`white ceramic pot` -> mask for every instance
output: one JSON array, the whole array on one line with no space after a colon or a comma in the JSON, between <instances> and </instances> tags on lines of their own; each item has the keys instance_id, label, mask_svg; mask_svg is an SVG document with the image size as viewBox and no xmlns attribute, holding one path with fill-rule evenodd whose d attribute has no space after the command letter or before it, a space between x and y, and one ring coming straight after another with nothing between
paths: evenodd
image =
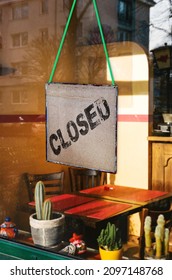
<instances>
[{"instance_id":1,"label":"white ceramic pot","mask_svg":"<svg viewBox=\"0 0 172 280\"><path fill-rule=\"evenodd\" d=\"M37 220L36 217L36 213L32 214L30 217L30 222L31 232L34 244L41 245L39 246L49 247L54 246L61 242L63 238L65 221L65 216L61 213L56 212L54 213L53 214L53 219L49 220Z\"/></svg>"}]
</instances>

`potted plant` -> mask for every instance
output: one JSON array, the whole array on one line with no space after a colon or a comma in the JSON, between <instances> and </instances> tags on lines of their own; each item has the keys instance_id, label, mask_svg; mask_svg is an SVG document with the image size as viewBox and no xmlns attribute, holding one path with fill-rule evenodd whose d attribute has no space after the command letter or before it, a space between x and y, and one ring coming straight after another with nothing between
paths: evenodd
<instances>
[{"instance_id":1,"label":"potted plant","mask_svg":"<svg viewBox=\"0 0 172 280\"><path fill-rule=\"evenodd\" d=\"M44 200L45 194L45 187L42 181L40 181L36 183L34 195L36 212L30 216L30 224L32 237L35 244L40 245L46 247L54 246L62 240L62 236L64 232L65 217L62 213L52 212L52 203L50 199L48 199Z\"/></svg>"},{"instance_id":2,"label":"potted plant","mask_svg":"<svg viewBox=\"0 0 172 280\"><path fill-rule=\"evenodd\" d=\"M119 230L115 225L108 222L106 228L101 230L100 234L97 239L98 244L99 246L99 250L100 256L102 260L122 259L122 246L121 235Z\"/></svg>"},{"instance_id":3,"label":"potted plant","mask_svg":"<svg viewBox=\"0 0 172 280\"><path fill-rule=\"evenodd\" d=\"M152 236L151 227L151 217L149 216L148 215L145 219L144 225L145 241L145 259L168 259L169 249L169 229L164 227L165 223L165 220L163 215L161 213L158 217L157 222L157 226L155 227L155 231ZM154 242L153 240L152 242L152 238L153 237Z\"/></svg>"}]
</instances>

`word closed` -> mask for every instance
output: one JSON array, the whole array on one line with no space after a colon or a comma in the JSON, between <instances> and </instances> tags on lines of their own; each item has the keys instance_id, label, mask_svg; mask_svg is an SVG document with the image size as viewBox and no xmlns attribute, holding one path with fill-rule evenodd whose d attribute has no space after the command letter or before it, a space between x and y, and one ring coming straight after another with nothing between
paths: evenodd
<instances>
[{"instance_id":1,"label":"word closed","mask_svg":"<svg viewBox=\"0 0 172 280\"><path fill-rule=\"evenodd\" d=\"M101 98L96 101L84 109L84 113L82 113L78 114L75 121L72 120L67 123L66 126L67 133L70 140L66 141L65 141L60 128L55 133L51 134L49 140L51 148L55 155L59 155L61 151L61 146L63 149L67 149L70 145L71 146L72 142L77 142L79 138L80 135L85 136L89 131L94 129L104 121L108 119L110 115L110 110L109 106L107 102L104 98ZM62 145L58 145L57 143L58 139Z\"/></svg>"},{"instance_id":2,"label":"word closed","mask_svg":"<svg viewBox=\"0 0 172 280\"><path fill-rule=\"evenodd\" d=\"M116 172L116 165L117 159L116 155L117 137L116 138L117 130L117 88L112 86L79 85L52 83L46 85L46 147L47 161L74 166L100 170L111 172Z\"/></svg>"}]
</instances>

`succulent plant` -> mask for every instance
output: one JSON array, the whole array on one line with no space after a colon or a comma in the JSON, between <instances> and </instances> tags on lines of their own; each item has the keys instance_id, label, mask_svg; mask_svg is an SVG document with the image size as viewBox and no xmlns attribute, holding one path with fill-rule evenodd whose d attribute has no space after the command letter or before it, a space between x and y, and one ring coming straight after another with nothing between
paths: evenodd
<instances>
[{"instance_id":1,"label":"succulent plant","mask_svg":"<svg viewBox=\"0 0 172 280\"><path fill-rule=\"evenodd\" d=\"M168 255L169 249L169 229L167 228L165 228L164 235L164 254L167 255Z\"/></svg>"},{"instance_id":2,"label":"succulent plant","mask_svg":"<svg viewBox=\"0 0 172 280\"><path fill-rule=\"evenodd\" d=\"M148 252L150 256L156 255L154 256L159 259L163 256L167 256L168 255L169 247L169 229L167 228L165 228L165 220L163 215L161 213L158 217L154 235L155 239L155 244L152 243L151 236L151 217L149 216L148 215L145 219L144 225L145 239L145 247L147 254Z\"/></svg>"},{"instance_id":3,"label":"succulent plant","mask_svg":"<svg viewBox=\"0 0 172 280\"><path fill-rule=\"evenodd\" d=\"M163 234L162 229L158 224L155 229L155 233L156 247L155 246L156 250L156 257L159 258L161 257L162 251L162 247L163 243L162 245L163 240L162 238Z\"/></svg>"},{"instance_id":4,"label":"succulent plant","mask_svg":"<svg viewBox=\"0 0 172 280\"><path fill-rule=\"evenodd\" d=\"M106 250L110 250L109 251L121 249L122 247L121 235L119 229L114 225L116 224L110 224L112 223L108 222L106 228L101 230L100 234L97 239L99 246Z\"/></svg>"},{"instance_id":5,"label":"succulent plant","mask_svg":"<svg viewBox=\"0 0 172 280\"><path fill-rule=\"evenodd\" d=\"M52 203L50 199L48 199L44 201L45 193L45 187L43 182L41 181L39 181L36 183L34 195L35 197L35 203L37 219L40 220L50 220L52 216Z\"/></svg>"},{"instance_id":6,"label":"succulent plant","mask_svg":"<svg viewBox=\"0 0 172 280\"><path fill-rule=\"evenodd\" d=\"M151 217L149 216L148 215L145 219L144 225L145 239L145 244L146 248L150 248L152 247L151 232Z\"/></svg>"}]
</instances>

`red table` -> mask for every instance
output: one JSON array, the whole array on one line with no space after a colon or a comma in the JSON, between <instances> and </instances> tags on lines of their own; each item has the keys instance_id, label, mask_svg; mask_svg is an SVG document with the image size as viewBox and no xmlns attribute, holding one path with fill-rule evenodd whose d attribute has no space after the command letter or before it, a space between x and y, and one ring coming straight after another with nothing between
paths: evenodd
<instances>
[{"instance_id":1,"label":"red table","mask_svg":"<svg viewBox=\"0 0 172 280\"><path fill-rule=\"evenodd\" d=\"M58 212L62 212L68 216L72 215L81 219L84 220L85 224L95 227L97 222L98 222L123 215L128 215L140 211L140 206L133 204L129 203L125 203L117 201L111 201L99 198L97 198L81 195L83 194L61 194L63 195L54 196L50 198L53 204L53 210ZM35 202L30 202L29 205L34 208Z\"/></svg>"},{"instance_id":2,"label":"red table","mask_svg":"<svg viewBox=\"0 0 172 280\"><path fill-rule=\"evenodd\" d=\"M62 212L67 209L83 204L92 201L96 199L92 197L81 196L83 195L67 194L63 194L61 195L56 195L49 198L52 201L53 205L53 210L58 211L62 211ZM32 207L36 206L34 200L33 202L29 202L29 205Z\"/></svg>"},{"instance_id":3,"label":"red table","mask_svg":"<svg viewBox=\"0 0 172 280\"><path fill-rule=\"evenodd\" d=\"M104 186L99 186L92 188L86 189L79 192L82 194L84 194L90 197L101 198L106 199L123 202L136 204L144 206L148 204L150 204L156 201L159 201L163 199L170 198L172 199L172 193L164 192L156 190L148 190L137 188L121 186L111 185L102 185Z\"/></svg>"},{"instance_id":4,"label":"red table","mask_svg":"<svg viewBox=\"0 0 172 280\"><path fill-rule=\"evenodd\" d=\"M82 219L85 223L95 227L97 222L104 221L113 218L118 218L123 215L130 215L134 213L139 212L145 207L157 201L158 202L164 199L172 199L172 193L135 188L119 186L109 185L104 185L96 187L83 190L78 194L64 194L56 196L50 198L53 203L53 210L61 212L69 216L71 215ZM33 207L35 203L32 202L28 204Z\"/></svg>"}]
</instances>

